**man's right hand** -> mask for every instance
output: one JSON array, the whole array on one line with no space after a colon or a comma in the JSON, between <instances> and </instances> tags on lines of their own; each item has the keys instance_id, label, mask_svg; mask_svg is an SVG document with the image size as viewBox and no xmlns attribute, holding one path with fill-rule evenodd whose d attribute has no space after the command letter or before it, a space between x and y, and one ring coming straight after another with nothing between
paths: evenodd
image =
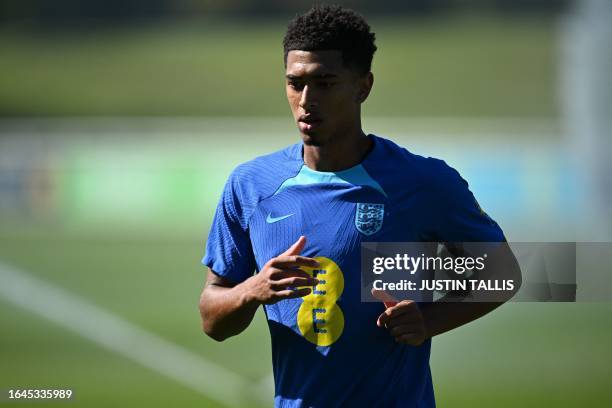
<instances>
[{"instance_id":1,"label":"man's right hand","mask_svg":"<svg viewBox=\"0 0 612 408\"><path fill-rule=\"evenodd\" d=\"M318 280L299 268L304 267L318 268L320 265L315 259L306 257L299 255L305 246L306 240L305 236L301 236L289 249L277 257L270 259L258 273L244 282L249 300L261 304L273 304L281 300L302 297L308 295L311 291L311 287L318 285Z\"/></svg>"}]
</instances>

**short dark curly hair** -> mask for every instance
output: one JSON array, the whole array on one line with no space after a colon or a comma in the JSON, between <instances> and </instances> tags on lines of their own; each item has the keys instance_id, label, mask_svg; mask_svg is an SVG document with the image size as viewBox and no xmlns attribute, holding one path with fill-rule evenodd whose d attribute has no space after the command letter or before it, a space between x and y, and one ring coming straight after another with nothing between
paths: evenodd
<instances>
[{"instance_id":1,"label":"short dark curly hair","mask_svg":"<svg viewBox=\"0 0 612 408\"><path fill-rule=\"evenodd\" d=\"M367 74L371 69L372 59L377 48L375 44L375 33L370 32L370 27L361 15L350 9L335 5L316 5L305 13L297 16L290 22L283 41L285 67L287 60L287 56L290 50L316 51L329 50L341 50L344 65L355 69L361 74Z\"/></svg>"}]
</instances>

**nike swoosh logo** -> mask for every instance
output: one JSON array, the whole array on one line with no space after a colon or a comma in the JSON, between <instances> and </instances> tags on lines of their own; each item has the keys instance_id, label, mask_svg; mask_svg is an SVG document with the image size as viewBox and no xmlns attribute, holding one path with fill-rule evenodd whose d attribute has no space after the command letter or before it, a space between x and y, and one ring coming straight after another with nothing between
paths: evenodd
<instances>
[{"instance_id":1,"label":"nike swoosh logo","mask_svg":"<svg viewBox=\"0 0 612 408\"><path fill-rule=\"evenodd\" d=\"M294 215L293 213L291 214L290 214L278 217L272 217L269 213L265 221L269 224L271 224L285 219Z\"/></svg>"}]
</instances>

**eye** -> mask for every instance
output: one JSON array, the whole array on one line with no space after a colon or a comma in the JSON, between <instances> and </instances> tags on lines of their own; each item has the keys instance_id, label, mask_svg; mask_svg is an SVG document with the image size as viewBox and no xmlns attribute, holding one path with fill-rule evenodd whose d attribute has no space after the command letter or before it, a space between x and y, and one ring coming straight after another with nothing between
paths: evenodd
<instances>
[{"instance_id":1,"label":"eye","mask_svg":"<svg viewBox=\"0 0 612 408\"><path fill-rule=\"evenodd\" d=\"M304 85L300 83L292 81L289 81L288 84L291 88L298 91L302 90Z\"/></svg>"},{"instance_id":2,"label":"eye","mask_svg":"<svg viewBox=\"0 0 612 408\"><path fill-rule=\"evenodd\" d=\"M318 83L321 88L327 89L332 87L336 84L334 82L324 81Z\"/></svg>"}]
</instances>

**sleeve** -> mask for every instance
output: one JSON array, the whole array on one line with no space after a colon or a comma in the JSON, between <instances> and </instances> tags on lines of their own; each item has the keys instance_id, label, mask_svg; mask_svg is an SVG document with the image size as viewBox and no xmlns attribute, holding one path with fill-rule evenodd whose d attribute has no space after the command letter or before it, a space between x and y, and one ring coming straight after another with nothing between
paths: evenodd
<instances>
[{"instance_id":1,"label":"sleeve","mask_svg":"<svg viewBox=\"0 0 612 408\"><path fill-rule=\"evenodd\" d=\"M433 182L433 201L432 206L437 210L435 216L435 235L440 242L502 242L506 240L502 230L497 223L482 210L469 188L467 183L456 170L449 166L443 161L439 161L441 165L438 175Z\"/></svg>"},{"instance_id":2,"label":"sleeve","mask_svg":"<svg viewBox=\"0 0 612 408\"><path fill-rule=\"evenodd\" d=\"M239 179L234 172L227 181L216 209L206 245L206 253L201 262L219 275L237 284L247 279L254 273L256 265L248 230L248 218L244 211L244 205L241 201Z\"/></svg>"}]
</instances>

